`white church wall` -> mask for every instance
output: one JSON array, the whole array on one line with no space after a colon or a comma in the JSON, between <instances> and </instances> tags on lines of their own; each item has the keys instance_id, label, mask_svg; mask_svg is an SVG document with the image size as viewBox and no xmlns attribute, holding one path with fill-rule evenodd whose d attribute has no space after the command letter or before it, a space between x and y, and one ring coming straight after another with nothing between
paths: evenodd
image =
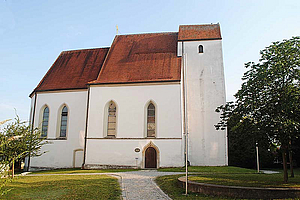
<instances>
[{"instance_id":1,"label":"white church wall","mask_svg":"<svg viewBox=\"0 0 300 200\"><path fill-rule=\"evenodd\" d=\"M120 165L135 166L135 157L138 154L134 152L135 147L143 148L149 140L145 139L147 134L146 129L146 107L150 101L154 103L156 108L156 139L152 139L159 145L160 155L160 167L175 166L182 166L182 151L181 126L180 87L180 83L168 83L166 84L152 84L117 86L92 86L90 89L90 102L89 107L88 130L87 137L92 139L87 140L86 164L115 165ZM104 139L106 126L105 105L112 100L117 104L117 128L116 139ZM142 158L140 152L139 161L141 166Z\"/></svg>"},{"instance_id":2,"label":"white church wall","mask_svg":"<svg viewBox=\"0 0 300 200\"><path fill-rule=\"evenodd\" d=\"M75 151L79 149L83 150L84 146L84 134L85 128L86 114L87 90L77 90L73 91L49 92L38 93L35 111L35 116L34 127L41 127L42 117L42 109L47 105L49 109L49 113L48 132L47 138L50 144L45 145L42 149L42 151L46 151L46 153L39 157L35 157L31 158L31 167L51 167L58 168L69 167L73 167ZM66 139L58 139L59 134L60 116L61 115L60 111L63 105L66 105L68 109L67 134ZM80 160L77 155L76 159Z\"/></svg>"},{"instance_id":3,"label":"white church wall","mask_svg":"<svg viewBox=\"0 0 300 200\"><path fill-rule=\"evenodd\" d=\"M216 131L214 126L219 120L219 114L214 111L220 105L225 103L225 87L223 61L222 50L222 40L207 40L205 41L184 41L183 45L187 68L187 99L189 134L189 159L192 165L227 165L227 138L226 131ZM204 53L199 53L198 50L199 45L203 45L204 49Z\"/></svg>"},{"instance_id":4,"label":"white church wall","mask_svg":"<svg viewBox=\"0 0 300 200\"><path fill-rule=\"evenodd\" d=\"M104 116L105 110L105 105L112 100L117 104L117 129L116 138L146 138L146 111L145 107L150 100L156 105L156 138L181 138L181 123L180 100L180 83L173 84L157 85L134 85L128 86L92 86L90 94L90 102L88 124L88 138L101 138L105 137L104 130L106 128L105 119L108 116Z\"/></svg>"},{"instance_id":5,"label":"white church wall","mask_svg":"<svg viewBox=\"0 0 300 200\"><path fill-rule=\"evenodd\" d=\"M183 160L181 147L182 143L182 139L124 139L91 139L87 141L87 147L86 162L87 166L91 167L92 166L99 167L99 165L125 166L132 167L144 168L144 159L143 150L145 150L146 145L150 143L150 141L157 147L158 151L158 167L179 167L184 165ZM136 147L140 149L140 152L135 152Z\"/></svg>"}]
</instances>

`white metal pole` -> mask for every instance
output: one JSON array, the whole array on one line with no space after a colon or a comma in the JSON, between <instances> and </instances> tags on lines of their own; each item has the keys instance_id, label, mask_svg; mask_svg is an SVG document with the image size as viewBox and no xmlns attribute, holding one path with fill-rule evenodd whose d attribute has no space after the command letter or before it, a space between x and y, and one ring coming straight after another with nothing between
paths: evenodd
<instances>
[{"instance_id":1,"label":"white metal pole","mask_svg":"<svg viewBox=\"0 0 300 200\"><path fill-rule=\"evenodd\" d=\"M257 172L259 173L260 172L259 161L259 153L258 149L259 151L258 147L258 143L256 143L256 152L257 156L256 154L257 160Z\"/></svg>"},{"instance_id":2,"label":"white metal pole","mask_svg":"<svg viewBox=\"0 0 300 200\"><path fill-rule=\"evenodd\" d=\"M186 61L187 61L186 54L183 54L183 58L184 58L183 62L184 66L184 96L185 102L184 100L185 108L184 112L185 118L185 159L186 175L185 180L186 178L186 185L185 189L186 189L185 193L187 196L188 192L188 124L187 107L187 82L186 77L187 72Z\"/></svg>"}]
</instances>

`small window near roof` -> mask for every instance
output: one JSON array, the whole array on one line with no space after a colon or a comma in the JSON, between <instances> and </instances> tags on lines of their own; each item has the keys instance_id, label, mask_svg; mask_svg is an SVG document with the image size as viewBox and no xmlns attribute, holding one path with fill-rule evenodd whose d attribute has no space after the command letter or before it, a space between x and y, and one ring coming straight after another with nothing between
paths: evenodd
<instances>
[{"instance_id":1,"label":"small window near roof","mask_svg":"<svg viewBox=\"0 0 300 200\"><path fill-rule=\"evenodd\" d=\"M203 53L204 52L203 47L203 45L199 45L198 49L199 51L199 53Z\"/></svg>"}]
</instances>

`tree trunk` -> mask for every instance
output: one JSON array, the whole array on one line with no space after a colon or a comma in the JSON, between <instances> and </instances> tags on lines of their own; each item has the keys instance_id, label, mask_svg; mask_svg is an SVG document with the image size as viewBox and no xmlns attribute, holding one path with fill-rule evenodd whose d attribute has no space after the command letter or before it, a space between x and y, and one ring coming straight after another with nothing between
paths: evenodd
<instances>
[{"instance_id":1,"label":"tree trunk","mask_svg":"<svg viewBox=\"0 0 300 200\"><path fill-rule=\"evenodd\" d=\"M284 177L284 183L287 183L288 182L288 178L287 165L286 151L286 147L282 147L282 153L283 163Z\"/></svg>"},{"instance_id":2,"label":"tree trunk","mask_svg":"<svg viewBox=\"0 0 300 200\"><path fill-rule=\"evenodd\" d=\"M27 165L27 167L26 171L29 172L30 164L30 151L29 153Z\"/></svg>"},{"instance_id":3,"label":"tree trunk","mask_svg":"<svg viewBox=\"0 0 300 200\"><path fill-rule=\"evenodd\" d=\"M293 164L292 150L289 151L290 167L291 175L290 177L294 178L292 177L294 177Z\"/></svg>"},{"instance_id":4,"label":"tree trunk","mask_svg":"<svg viewBox=\"0 0 300 200\"><path fill-rule=\"evenodd\" d=\"M12 178L14 178L14 161L13 159L12 166Z\"/></svg>"}]
</instances>

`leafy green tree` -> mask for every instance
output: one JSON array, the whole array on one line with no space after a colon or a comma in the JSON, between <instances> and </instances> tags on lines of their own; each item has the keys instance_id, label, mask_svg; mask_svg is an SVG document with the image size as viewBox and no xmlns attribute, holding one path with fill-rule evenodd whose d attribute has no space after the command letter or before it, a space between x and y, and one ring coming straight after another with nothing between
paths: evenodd
<instances>
[{"instance_id":1,"label":"leafy green tree","mask_svg":"<svg viewBox=\"0 0 300 200\"><path fill-rule=\"evenodd\" d=\"M225 105L218 107L216 111L222 111L221 120L216 126L217 129L223 129L227 126L229 118L234 114L238 114L247 119L255 127L254 136L264 135L280 145L282 153L284 173L284 182L288 181L287 164L287 154L290 141L294 141L300 134L300 46L300 37L293 37L291 39L273 43L260 52L261 56L259 63L249 62L244 65L248 70L244 75L242 79L244 81L239 91L235 94L236 102L230 102Z\"/></svg>"},{"instance_id":2,"label":"leafy green tree","mask_svg":"<svg viewBox=\"0 0 300 200\"><path fill-rule=\"evenodd\" d=\"M258 145L259 149L260 167L272 167L274 161L276 148L265 134L256 134L257 129L253 123L252 125L251 120L246 118L244 119L239 115L232 115L229 120L227 129L228 133L228 162L230 166L234 166L250 168L256 168L256 144Z\"/></svg>"},{"instance_id":3,"label":"leafy green tree","mask_svg":"<svg viewBox=\"0 0 300 200\"><path fill-rule=\"evenodd\" d=\"M0 142L1 140L0 149L0 157L1 159L0 164L5 165L12 167L13 175L14 177L14 163L17 161L24 160L25 157L30 156L39 156L43 154L41 151L42 146L47 143L41 136L41 133L39 129L32 129L30 125L26 122L20 120L18 115L13 122L5 126L0 133Z\"/></svg>"}]
</instances>

